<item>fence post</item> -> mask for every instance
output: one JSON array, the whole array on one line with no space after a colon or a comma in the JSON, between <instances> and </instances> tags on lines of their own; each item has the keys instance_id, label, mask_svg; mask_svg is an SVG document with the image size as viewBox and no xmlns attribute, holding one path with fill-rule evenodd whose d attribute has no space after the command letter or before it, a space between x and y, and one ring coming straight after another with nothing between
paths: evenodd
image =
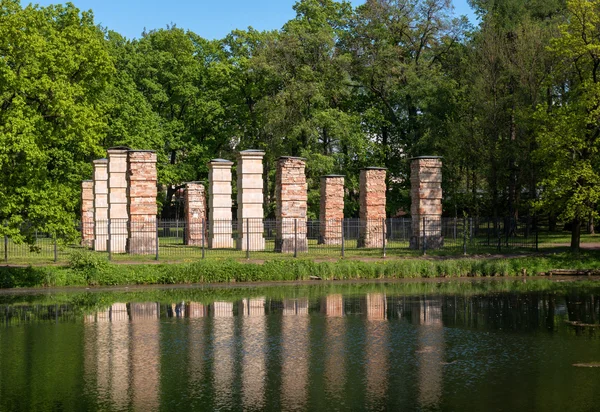
<instances>
[{"instance_id":1,"label":"fence post","mask_svg":"<svg viewBox=\"0 0 600 412\"><path fill-rule=\"evenodd\" d=\"M156 238L155 242L156 242L155 246L156 246L155 256L155 260L158 261L159 259L159 219L157 218L155 218L156 228Z\"/></svg>"},{"instance_id":2,"label":"fence post","mask_svg":"<svg viewBox=\"0 0 600 412\"><path fill-rule=\"evenodd\" d=\"M249 260L250 258L250 233L249 218L246 218L246 259ZM242 232L243 234L243 229Z\"/></svg>"},{"instance_id":3,"label":"fence post","mask_svg":"<svg viewBox=\"0 0 600 412\"><path fill-rule=\"evenodd\" d=\"M383 254L383 258L386 258L386 219L384 218L382 218L382 242Z\"/></svg>"},{"instance_id":4,"label":"fence post","mask_svg":"<svg viewBox=\"0 0 600 412\"><path fill-rule=\"evenodd\" d=\"M537 216L535 216L534 219L535 237L535 248L536 252L539 252L539 229L538 225Z\"/></svg>"},{"instance_id":5,"label":"fence post","mask_svg":"<svg viewBox=\"0 0 600 412\"><path fill-rule=\"evenodd\" d=\"M205 224L206 226L205 219L206 218L202 218L201 223L201 230L202 234L201 241L201 258L204 259L205 257L205 244L206 240L205 237L206 229Z\"/></svg>"},{"instance_id":6,"label":"fence post","mask_svg":"<svg viewBox=\"0 0 600 412\"><path fill-rule=\"evenodd\" d=\"M4 258L5 262L8 262L8 237L6 234L4 237Z\"/></svg>"},{"instance_id":7,"label":"fence post","mask_svg":"<svg viewBox=\"0 0 600 412\"><path fill-rule=\"evenodd\" d=\"M57 263L58 259L57 241L57 237L55 233L54 235L54 251L53 249L54 255L54 262Z\"/></svg>"},{"instance_id":8,"label":"fence post","mask_svg":"<svg viewBox=\"0 0 600 412\"><path fill-rule=\"evenodd\" d=\"M107 245L108 259L109 261L112 260L111 241L111 219L108 219L107 224Z\"/></svg>"},{"instance_id":9,"label":"fence post","mask_svg":"<svg viewBox=\"0 0 600 412\"><path fill-rule=\"evenodd\" d=\"M489 248L490 244L490 220L488 217L487 224L487 245Z\"/></svg>"},{"instance_id":10,"label":"fence post","mask_svg":"<svg viewBox=\"0 0 600 412\"><path fill-rule=\"evenodd\" d=\"M427 241L425 225L426 223L426 219L427 218L423 217L422 229L423 247L423 255L426 255L427 251Z\"/></svg>"},{"instance_id":11,"label":"fence post","mask_svg":"<svg viewBox=\"0 0 600 412\"><path fill-rule=\"evenodd\" d=\"M466 217L467 216L463 217L463 255L466 255L467 253L467 244L466 240L467 234L467 221Z\"/></svg>"},{"instance_id":12,"label":"fence post","mask_svg":"<svg viewBox=\"0 0 600 412\"><path fill-rule=\"evenodd\" d=\"M298 257L297 256L297 226L298 220L296 217L294 220L294 258Z\"/></svg>"},{"instance_id":13,"label":"fence post","mask_svg":"<svg viewBox=\"0 0 600 412\"><path fill-rule=\"evenodd\" d=\"M342 218L341 221L341 255L343 259L345 256L345 240L344 225L345 219Z\"/></svg>"}]
</instances>

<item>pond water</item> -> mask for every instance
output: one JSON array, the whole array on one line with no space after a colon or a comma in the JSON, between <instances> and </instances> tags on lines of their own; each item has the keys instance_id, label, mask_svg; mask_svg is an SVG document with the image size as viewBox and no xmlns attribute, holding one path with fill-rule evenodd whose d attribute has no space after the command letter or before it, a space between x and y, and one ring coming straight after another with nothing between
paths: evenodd
<instances>
[{"instance_id":1,"label":"pond water","mask_svg":"<svg viewBox=\"0 0 600 412\"><path fill-rule=\"evenodd\" d=\"M600 404L600 367L589 367L600 360L600 282L511 281L472 281L301 285L269 287L142 289L0 296L0 410L437 410L572 410L597 411Z\"/></svg>"}]
</instances>

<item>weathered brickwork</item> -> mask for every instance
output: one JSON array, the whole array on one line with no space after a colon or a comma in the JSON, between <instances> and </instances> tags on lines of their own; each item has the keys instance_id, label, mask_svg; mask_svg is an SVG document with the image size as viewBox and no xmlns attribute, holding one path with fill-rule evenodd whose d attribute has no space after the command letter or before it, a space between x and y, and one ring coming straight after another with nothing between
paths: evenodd
<instances>
[{"instance_id":1,"label":"weathered brickwork","mask_svg":"<svg viewBox=\"0 0 600 412\"><path fill-rule=\"evenodd\" d=\"M342 241L342 236L344 213L344 176L334 175L330 175L321 177L320 184L320 243L328 245L341 245Z\"/></svg>"},{"instance_id":2,"label":"weathered brickwork","mask_svg":"<svg viewBox=\"0 0 600 412\"><path fill-rule=\"evenodd\" d=\"M276 203L277 233L275 245L275 251L284 253L303 252L308 251L306 219L307 213L307 186L305 172L305 159L294 157L282 157L278 160L276 175Z\"/></svg>"},{"instance_id":3,"label":"weathered brickwork","mask_svg":"<svg viewBox=\"0 0 600 412\"><path fill-rule=\"evenodd\" d=\"M107 150L108 156L108 206L109 232L110 249L112 253L125 253L127 244L129 219L128 214L127 185L128 187L127 172L128 162L127 164L128 149L124 148L112 148Z\"/></svg>"},{"instance_id":4,"label":"weathered brickwork","mask_svg":"<svg viewBox=\"0 0 600 412\"><path fill-rule=\"evenodd\" d=\"M222 159L214 159L209 164L209 247L214 249L223 248L233 248L232 227L232 175L231 170L233 162Z\"/></svg>"},{"instance_id":5,"label":"weathered brickwork","mask_svg":"<svg viewBox=\"0 0 600 412\"><path fill-rule=\"evenodd\" d=\"M186 228L185 239L186 245L195 246L207 246L206 235L207 231L206 210L206 203L205 188L203 184L199 182L190 182L186 184L184 198L184 212L187 224Z\"/></svg>"},{"instance_id":6,"label":"weathered brickwork","mask_svg":"<svg viewBox=\"0 0 600 412\"><path fill-rule=\"evenodd\" d=\"M127 177L127 196L128 230L127 252L133 254L155 254L157 245L157 232L156 228L157 220L157 171L156 167L157 157L155 152L132 150L128 152Z\"/></svg>"},{"instance_id":7,"label":"weathered brickwork","mask_svg":"<svg viewBox=\"0 0 600 412\"><path fill-rule=\"evenodd\" d=\"M239 153L237 159L237 201L238 205L237 214L238 226L241 230L236 242L238 250L244 250L259 251L265 249L265 242L263 234L264 230L263 220L264 216L263 205L264 201L263 190L264 183L263 174L263 162L264 152L257 150L247 150Z\"/></svg>"},{"instance_id":8,"label":"weathered brickwork","mask_svg":"<svg viewBox=\"0 0 600 412\"><path fill-rule=\"evenodd\" d=\"M427 246L428 250L443 247L443 241L441 224L442 210L442 160L438 157L420 157L412 159L411 168L411 194L412 202L411 206L412 226L413 235L410 244L411 248L418 249L423 246L424 236L426 237Z\"/></svg>"},{"instance_id":9,"label":"weathered brickwork","mask_svg":"<svg viewBox=\"0 0 600 412\"><path fill-rule=\"evenodd\" d=\"M386 228L385 224L386 214L386 168L371 167L360 170L360 218L361 222L360 231L358 242L358 247L371 248L382 248L385 243L385 234Z\"/></svg>"},{"instance_id":10,"label":"weathered brickwork","mask_svg":"<svg viewBox=\"0 0 600 412\"><path fill-rule=\"evenodd\" d=\"M95 251L107 251L108 229L108 159L98 159L93 162L94 171L93 172L93 192L94 198L93 203L94 223L93 227L94 235L93 247Z\"/></svg>"},{"instance_id":11,"label":"weathered brickwork","mask_svg":"<svg viewBox=\"0 0 600 412\"><path fill-rule=\"evenodd\" d=\"M90 248L93 247L94 233L94 184L92 180L82 181L81 213L82 233L82 246Z\"/></svg>"}]
</instances>

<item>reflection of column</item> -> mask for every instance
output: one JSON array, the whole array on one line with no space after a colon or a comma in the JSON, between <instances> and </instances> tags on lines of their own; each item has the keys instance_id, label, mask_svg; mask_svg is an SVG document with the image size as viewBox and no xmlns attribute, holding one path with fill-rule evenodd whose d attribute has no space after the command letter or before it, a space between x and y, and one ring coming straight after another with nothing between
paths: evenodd
<instances>
[{"instance_id":1,"label":"reflection of column","mask_svg":"<svg viewBox=\"0 0 600 412\"><path fill-rule=\"evenodd\" d=\"M388 322L375 322L386 319L386 298L384 294L368 294L365 299L367 320L366 325L366 348L365 348L367 403L369 409L380 409L387 393L388 371Z\"/></svg>"},{"instance_id":2,"label":"reflection of column","mask_svg":"<svg viewBox=\"0 0 600 412\"><path fill-rule=\"evenodd\" d=\"M266 354L265 349L267 333L266 327L265 306L265 298L257 298L255 299L243 299L240 304L240 310L238 314L243 315L242 324L242 346L244 350L242 360L242 401L244 410L263 410L265 406L266 363Z\"/></svg>"},{"instance_id":3,"label":"reflection of column","mask_svg":"<svg viewBox=\"0 0 600 412\"><path fill-rule=\"evenodd\" d=\"M159 305L153 302L149 303L133 303L129 305L131 320L131 338L130 342L131 352L131 397L133 410L158 410L160 406L159 394L160 390L160 338Z\"/></svg>"},{"instance_id":4,"label":"reflection of column","mask_svg":"<svg viewBox=\"0 0 600 412\"><path fill-rule=\"evenodd\" d=\"M276 203L277 235L275 247L275 252L292 253L296 250L299 252L305 252L308 250L306 221L307 213L307 186L305 172L305 159L294 157L281 157L278 162L277 166L276 181Z\"/></svg>"},{"instance_id":5,"label":"reflection of column","mask_svg":"<svg viewBox=\"0 0 600 412\"><path fill-rule=\"evenodd\" d=\"M108 218L110 221L110 232L111 252L116 253L125 253L128 234L128 226L129 222L127 194L128 185L127 176L127 156L128 148L112 148L107 150L108 156Z\"/></svg>"},{"instance_id":6,"label":"reflection of column","mask_svg":"<svg viewBox=\"0 0 600 412\"><path fill-rule=\"evenodd\" d=\"M231 170L233 163L227 160L221 159L214 159L209 164L209 248L233 248L232 227L232 187L231 183L232 179Z\"/></svg>"},{"instance_id":7,"label":"reflection of column","mask_svg":"<svg viewBox=\"0 0 600 412\"><path fill-rule=\"evenodd\" d=\"M418 379L419 385L419 403L423 409L427 409L436 408L439 404L441 398L443 374L444 348L444 333L442 321L441 301L437 300L422 300L413 307L413 321L418 320L419 325L417 338L418 344L417 355L419 367Z\"/></svg>"},{"instance_id":8,"label":"reflection of column","mask_svg":"<svg viewBox=\"0 0 600 412\"><path fill-rule=\"evenodd\" d=\"M111 306L110 315L111 320L110 327L110 339L109 346L111 350L110 361L110 389L112 404L115 409L124 409L128 407L129 403L130 363L129 359L130 327L129 318L126 303L116 303Z\"/></svg>"},{"instance_id":9,"label":"reflection of column","mask_svg":"<svg viewBox=\"0 0 600 412\"><path fill-rule=\"evenodd\" d=\"M281 373L281 405L283 410L301 410L306 409L308 394L308 371L310 355L309 336L310 319L308 315L308 299L290 300L283 300L283 311L281 337L282 342L281 347L282 364Z\"/></svg>"},{"instance_id":10,"label":"reflection of column","mask_svg":"<svg viewBox=\"0 0 600 412\"><path fill-rule=\"evenodd\" d=\"M383 247L384 243L386 208L386 168L369 167L361 170L360 175L360 232L358 242L358 247L371 248L378 248Z\"/></svg>"},{"instance_id":11,"label":"reflection of column","mask_svg":"<svg viewBox=\"0 0 600 412\"><path fill-rule=\"evenodd\" d=\"M344 176L335 175L321 176L320 186L320 243L331 245L341 245L342 241L342 225L344 217Z\"/></svg>"},{"instance_id":12,"label":"reflection of column","mask_svg":"<svg viewBox=\"0 0 600 412\"><path fill-rule=\"evenodd\" d=\"M235 356L234 333L233 302L215 302L212 304L213 324L213 365L214 399L215 397L214 409L225 409L231 406L232 388L232 383L234 379L234 365Z\"/></svg>"},{"instance_id":13,"label":"reflection of column","mask_svg":"<svg viewBox=\"0 0 600 412\"><path fill-rule=\"evenodd\" d=\"M325 351L326 351L324 376L325 378L325 389L329 397L341 399L344 395L345 373L345 322L342 318L343 314L343 300L342 295L330 295L323 298L321 304L321 310L326 315L325 326Z\"/></svg>"},{"instance_id":14,"label":"reflection of column","mask_svg":"<svg viewBox=\"0 0 600 412\"><path fill-rule=\"evenodd\" d=\"M207 308L205 305L195 302L189 302L186 306L185 312L186 311L185 315L187 318L191 318L193 319L206 317L208 313Z\"/></svg>"},{"instance_id":15,"label":"reflection of column","mask_svg":"<svg viewBox=\"0 0 600 412\"><path fill-rule=\"evenodd\" d=\"M251 251L264 250L265 247L263 219L264 216L263 207L264 200L263 195L263 188L264 184L263 175L263 159L265 152L258 150L247 150L239 153L237 167L237 187L238 191L237 196L238 208L237 213L238 225L241 229L239 236L237 238L237 249L241 250L245 250L249 247ZM246 238L250 235L250 239Z\"/></svg>"},{"instance_id":16,"label":"reflection of column","mask_svg":"<svg viewBox=\"0 0 600 412\"><path fill-rule=\"evenodd\" d=\"M87 180L82 182L81 211L81 222L82 246L89 248L93 246L94 234L94 195L93 191L94 185L93 181Z\"/></svg>"},{"instance_id":17,"label":"reflection of column","mask_svg":"<svg viewBox=\"0 0 600 412\"><path fill-rule=\"evenodd\" d=\"M94 213L94 250L99 251L107 251L108 227L108 170L107 172L108 162L107 158L93 161L94 172L93 177L94 203L93 207Z\"/></svg>"}]
</instances>

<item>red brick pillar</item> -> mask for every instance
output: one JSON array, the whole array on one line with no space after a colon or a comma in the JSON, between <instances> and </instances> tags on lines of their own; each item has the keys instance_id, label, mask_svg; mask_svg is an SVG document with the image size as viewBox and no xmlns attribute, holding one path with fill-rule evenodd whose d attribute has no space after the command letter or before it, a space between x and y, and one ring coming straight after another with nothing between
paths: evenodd
<instances>
[{"instance_id":1,"label":"red brick pillar","mask_svg":"<svg viewBox=\"0 0 600 412\"><path fill-rule=\"evenodd\" d=\"M342 241L342 236L344 213L344 176L338 175L321 176L320 187L320 243L328 245L341 245Z\"/></svg>"},{"instance_id":2,"label":"red brick pillar","mask_svg":"<svg viewBox=\"0 0 600 412\"><path fill-rule=\"evenodd\" d=\"M82 237L82 246L90 248L93 247L94 239L94 195L93 190L94 184L92 180L87 180L82 182L81 213Z\"/></svg>"},{"instance_id":3,"label":"red brick pillar","mask_svg":"<svg viewBox=\"0 0 600 412\"><path fill-rule=\"evenodd\" d=\"M127 199L129 221L128 222L128 233L127 252L131 254L156 254L157 233L156 229L157 219L157 172L156 167L157 157L155 151L130 150L128 154L127 180L128 184Z\"/></svg>"},{"instance_id":4,"label":"red brick pillar","mask_svg":"<svg viewBox=\"0 0 600 412\"><path fill-rule=\"evenodd\" d=\"M380 248L384 247L386 210L386 168L370 167L361 170L360 175L360 232L358 242L358 247L369 248Z\"/></svg>"},{"instance_id":5,"label":"red brick pillar","mask_svg":"<svg viewBox=\"0 0 600 412\"><path fill-rule=\"evenodd\" d=\"M306 219L307 213L307 186L305 172L305 159L294 157L281 157L278 162L276 177L276 203L277 235L275 245L275 251L285 253L306 252L308 249Z\"/></svg>"},{"instance_id":6,"label":"red brick pillar","mask_svg":"<svg viewBox=\"0 0 600 412\"><path fill-rule=\"evenodd\" d=\"M108 159L99 159L93 161L94 170L93 175L93 185L94 199L93 203L94 221L94 243L93 247L95 251L107 251L108 229Z\"/></svg>"},{"instance_id":7,"label":"red brick pillar","mask_svg":"<svg viewBox=\"0 0 600 412\"><path fill-rule=\"evenodd\" d=\"M427 249L435 249L443 246L443 242L441 222L442 212L442 161L440 157L426 156L412 159L411 168L411 194L412 202L411 206L412 226L412 235L410 245L411 249L418 249L422 248L423 242L423 235L425 234L427 242Z\"/></svg>"},{"instance_id":8,"label":"red brick pillar","mask_svg":"<svg viewBox=\"0 0 600 412\"><path fill-rule=\"evenodd\" d=\"M186 222L186 228L185 239L186 245L195 246L202 246L204 240L204 245L207 245L206 235L207 231L206 210L206 203L205 188L203 184L199 182L190 182L186 184L184 200L184 211Z\"/></svg>"}]
</instances>

